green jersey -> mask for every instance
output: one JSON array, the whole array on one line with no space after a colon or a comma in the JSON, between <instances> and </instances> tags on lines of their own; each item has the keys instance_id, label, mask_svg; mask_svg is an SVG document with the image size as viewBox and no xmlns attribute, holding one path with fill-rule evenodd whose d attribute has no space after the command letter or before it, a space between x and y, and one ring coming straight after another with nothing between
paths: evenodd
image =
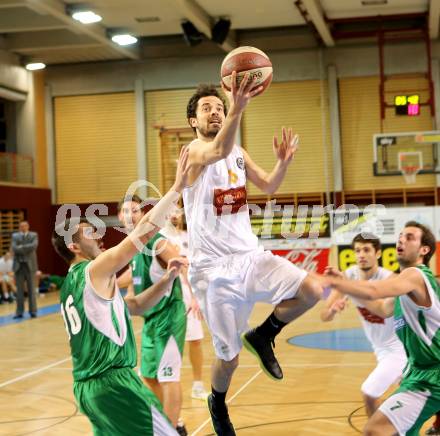
<instances>
[{"instance_id":1,"label":"green jersey","mask_svg":"<svg viewBox=\"0 0 440 436\"><path fill-rule=\"evenodd\" d=\"M137 358L135 341L128 310L122 297L117 289L113 298L108 300L98 295L91 284L88 268L90 261L84 261L71 267L60 292L61 310L70 342L73 365L73 376L75 381L81 381L101 374L110 369L128 367L133 368L136 364Z\"/></svg>"},{"instance_id":2,"label":"green jersey","mask_svg":"<svg viewBox=\"0 0 440 436\"><path fill-rule=\"evenodd\" d=\"M416 268L423 276L431 301L431 307L424 307L416 305L412 299L407 295L403 295L396 298L395 307L394 318L396 334L402 342L407 353L410 366L419 369L428 369L440 366L440 287L435 278L431 270L425 265L420 265Z\"/></svg>"},{"instance_id":3,"label":"green jersey","mask_svg":"<svg viewBox=\"0 0 440 436\"><path fill-rule=\"evenodd\" d=\"M144 251L135 255L131 261L132 275L134 290L136 295L144 291L162 278L165 272L158 260L156 249L157 245L160 240L167 240L158 232L146 245ZM170 304L170 302L177 300L182 300L182 292L180 280L176 278L160 301L155 306L144 312L143 317L147 319L160 312Z\"/></svg>"}]
</instances>

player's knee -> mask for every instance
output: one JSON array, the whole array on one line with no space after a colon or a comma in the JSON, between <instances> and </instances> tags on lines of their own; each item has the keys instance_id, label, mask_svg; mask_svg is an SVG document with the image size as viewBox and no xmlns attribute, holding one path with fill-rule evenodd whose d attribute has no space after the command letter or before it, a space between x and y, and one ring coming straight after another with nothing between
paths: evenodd
<instances>
[{"instance_id":1,"label":"player's knee","mask_svg":"<svg viewBox=\"0 0 440 436\"><path fill-rule=\"evenodd\" d=\"M369 420L366 425L363 431L363 436L380 436L384 433L381 433L381 428L376 425L376 424L371 422L371 420Z\"/></svg>"},{"instance_id":2,"label":"player's knee","mask_svg":"<svg viewBox=\"0 0 440 436\"><path fill-rule=\"evenodd\" d=\"M367 421L367 423L364 428L363 435L366 436L382 436L394 434L395 433L389 433L384 424L383 420L381 420L380 414L374 413L372 417Z\"/></svg>"},{"instance_id":3,"label":"player's knee","mask_svg":"<svg viewBox=\"0 0 440 436\"><path fill-rule=\"evenodd\" d=\"M221 360L220 359L221 365L222 367L225 372L232 373L236 370L239 364L239 357L238 355L229 361Z\"/></svg>"},{"instance_id":4,"label":"player's knee","mask_svg":"<svg viewBox=\"0 0 440 436\"><path fill-rule=\"evenodd\" d=\"M322 288L320 284L315 280L308 276L304 280L301 286L301 296L304 302L307 306L312 307L320 300L322 293Z\"/></svg>"}]
</instances>

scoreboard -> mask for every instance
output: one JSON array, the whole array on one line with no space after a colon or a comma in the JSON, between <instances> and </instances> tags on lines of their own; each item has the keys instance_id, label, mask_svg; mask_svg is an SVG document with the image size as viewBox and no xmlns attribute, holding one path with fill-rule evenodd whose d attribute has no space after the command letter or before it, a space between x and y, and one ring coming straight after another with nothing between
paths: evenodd
<instances>
[{"instance_id":1,"label":"scoreboard","mask_svg":"<svg viewBox=\"0 0 440 436\"><path fill-rule=\"evenodd\" d=\"M416 94L411 95L398 95L394 97L395 114L398 115L416 116L420 114L420 96Z\"/></svg>"}]
</instances>

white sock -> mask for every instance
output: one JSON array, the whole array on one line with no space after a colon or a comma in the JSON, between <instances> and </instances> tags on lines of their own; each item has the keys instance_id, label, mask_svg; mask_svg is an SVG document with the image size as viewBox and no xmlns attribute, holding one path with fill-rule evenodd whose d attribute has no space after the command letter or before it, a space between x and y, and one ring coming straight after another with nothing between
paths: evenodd
<instances>
[{"instance_id":1,"label":"white sock","mask_svg":"<svg viewBox=\"0 0 440 436\"><path fill-rule=\"evenodd\" d=\"M193 381L193 389L200 389L200 390L204 389L203 382L203 381L202 381L197 380Z\"/></svg>"}]
</instances>

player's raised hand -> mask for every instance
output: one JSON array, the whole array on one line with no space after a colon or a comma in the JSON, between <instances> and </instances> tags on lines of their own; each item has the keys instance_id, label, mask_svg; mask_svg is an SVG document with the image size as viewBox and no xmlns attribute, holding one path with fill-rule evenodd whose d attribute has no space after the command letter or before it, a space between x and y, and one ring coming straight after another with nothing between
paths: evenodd
<instances>
[{"instance_id":1,"label":"player's raised hand","mask_svg":"<svg viewBox=\"0 0 440 436\"><path fill-rule=\"evenodd\" d=\"M276 135L273 138L273 147L275 155L280 162L284 164L289 164L292 160L295 154L298 149L299 140L299 136L293 133L291 128L287 129L283 126L282 131L281 142Z\"/></svg>"},{"instance_id":2,"label":"player's raised hand","mask_svg":"<svg viewBox=\"0 0 440 436\"><path fill-rule=\"evenodd\" d=\"M334 314L335 314L342 312L347 306L348 308L348 301L349 301L347 296L344 297L334 302L330 308L330 311Z\"/></svg>"},{"instance_id":3,"label":"player's raised hand","mask_svg":"<svg viewBox=\"0 0 440 436\"><path fill-rule=\"evenodd\" d=\"M170 281L175 279L180 273L182 269L183 268L188 266L188 262L187 258L183 257L177 257L169 260L166 273L165 274L166 279L170 280Z\"/></svg>"},{"instance_id":4,"label":"player's raised hand","mask_svg":"<svg viewBox=\"0 0 440 436\"><path fill-rule=\"evenodd\" d=\"M180 192L187 186L189 185L188 179L189 175L189 171L190 167L188 159L189 151L187 146L181 149L180 155L177 164L176 176L175 181L173 187L175 191Z\"/></svg>"},{"instance_id":5,"label":"player's raised hand","mask_svg":"<svg viewBox=\"0 0 440 436\"><path fill-rule=\"evenodd\" d=\"M228 98L230 103L230 110L236 110L240 112L244 110L251 98L258 94L263 90L263 86L259 86L255 87L255 78L251 78L249 72L246 72L243 78L239 84L237 84L237 72L233 70L231 77L231 92L227 91L224 85L222 84L223 91L224 91Z\"/></svg>"},{"instance_id":6,"label":"player's raised hand","mask_svg":"<svg viewBox=\"0 0 440 436\"><path fill-rule=\"evenodd\" d=\"M325 266L324 274L331 277L340 278L344 278L344 277L343 273L336 268L331 266L327 266L326 268Z\"/></svg>"}]
</instances>

